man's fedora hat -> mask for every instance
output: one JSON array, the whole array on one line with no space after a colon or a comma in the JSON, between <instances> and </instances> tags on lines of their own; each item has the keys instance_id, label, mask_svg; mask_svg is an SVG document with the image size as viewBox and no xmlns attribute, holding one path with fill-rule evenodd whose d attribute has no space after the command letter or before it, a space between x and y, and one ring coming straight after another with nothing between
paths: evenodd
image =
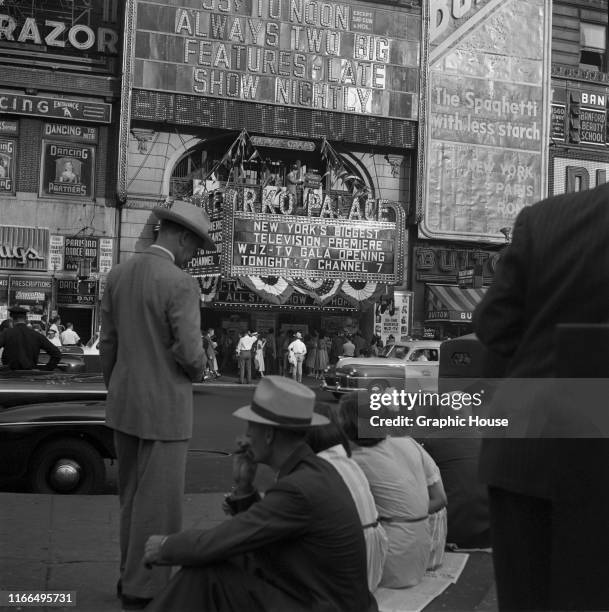
<instances>
[{"instance_id":1,"label":"man's fedora hat","mask_svg":"<svg viewBox=\"0 0 609 612\"><path fill-rule=\"evenodd\" d=\"M314 412L316 396L311 389L291 379L279 376L265 376L260 381L254 393L251 404L240 408L232 415L245 420L281 428L292 429L298 429L329 424L329 420L325 417Z\"/></svg>"},{"instance_id":2,"label":"man's fedora hat","mask_svg":"<svg viewBox=\"0 0 609 612\"><path fill-rule=\"evenodd\" d=\"M216 250L216 246L208 234L210 227L209 219L204 209L183 201L178 200L173 202L170 208L164 207L158 207L153 210L154 215L161 220L167 220L178 224L186 228L200 238L201 248L214 251Z\"/></svg>"}]
</instances>

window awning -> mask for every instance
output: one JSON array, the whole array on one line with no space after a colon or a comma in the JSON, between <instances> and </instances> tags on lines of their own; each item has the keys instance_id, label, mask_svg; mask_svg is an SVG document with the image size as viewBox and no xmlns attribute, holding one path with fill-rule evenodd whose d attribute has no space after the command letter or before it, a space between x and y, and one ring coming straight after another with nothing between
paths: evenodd
<instances>
[{"instance_id":1,"label":"window awning","mask_svg":"<svg viewBox=\"0 0 609 612\"><path fill-rule=\"evenodd\" d=\"M456 286L444 285L433 285L427 284L427 293L426 322L442 322L464 323L471 322L473 311L484 295L486 288L461 288Z\"/></svg>"}]
</instances>

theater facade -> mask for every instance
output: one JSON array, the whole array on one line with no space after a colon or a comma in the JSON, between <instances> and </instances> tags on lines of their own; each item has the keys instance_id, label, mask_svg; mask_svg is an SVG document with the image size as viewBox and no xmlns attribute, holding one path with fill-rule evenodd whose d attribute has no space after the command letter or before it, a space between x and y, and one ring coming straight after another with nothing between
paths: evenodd
<instances>
[{"instance_id":1,"label":"theater facade","mask_svg":"<svg viewBox=\"0 0 609 612\"><path fill-rule=\"evenodd\" d=\"M156 221L151 210L183 198L208 210L217 252L199 252L187 267L201 286L204 325L226 328L289 329L336 331L359 329L369 337L380 315L373 306L407 286L409 231L415 195L420 74L421 2L413 0L394 2L322 2L314 0L129 0L126 7L124 70L119 152L120 250L121 260L152 241Z\"/></svg>"}]
</instances>

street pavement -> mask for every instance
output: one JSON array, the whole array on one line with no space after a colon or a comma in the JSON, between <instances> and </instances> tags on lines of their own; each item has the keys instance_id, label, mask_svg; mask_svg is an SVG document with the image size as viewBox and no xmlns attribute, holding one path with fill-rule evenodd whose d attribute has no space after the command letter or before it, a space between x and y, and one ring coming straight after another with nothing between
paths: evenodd
<instances>
[{"instance_id":1,"label":"street pavement","mask_svg":"<svg viewBox=\"0 0 609 612\"><path fill-rule=\"evenodd\" d=\"M77 603L73 606L37 607L41 610L77 610L87 612L120 611L120 604L115 595L119 558L118 527L118 498L114 495L80 496L63 496L0 492L0 610L27 609L23 607L6 607L7 591L72 591ZM492 571L492 561L489 552L472 552L459 580L425 607L425 612L456 611L495 612L497 608ZM212 528L225 518L221 510L222 492L187 494L184 499L184 527ZM196 393L220 387L243 387L232 376L216 381L203 383ZM306 383L313 387L318 386L318 382L310 379Z\"/></svg>"}]
</instances>

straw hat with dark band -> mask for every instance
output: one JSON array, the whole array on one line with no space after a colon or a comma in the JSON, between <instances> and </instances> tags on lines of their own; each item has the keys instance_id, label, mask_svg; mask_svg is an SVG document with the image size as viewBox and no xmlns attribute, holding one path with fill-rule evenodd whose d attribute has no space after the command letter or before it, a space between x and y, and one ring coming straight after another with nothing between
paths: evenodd
<instances>
[{"instance_id":1,"label":"straw hat with dark band","mask_svg":"<svg viewBox=\"0 0 609 612\"><path fill-rule=\"evenodd\" d=\"M291 379L278 376L267 376L261 379L255 391L251 404L240 408L232 414L238 418L279 428L298 429L329 424L329 420L325 417L314 412L316 395L311 389Z\"/></svg>"},{"instance_id":2,"label":"straw hat with dark band","mask_svg":"<svg viewBox=\"0 0 609 612\"><path fill-rule=\"evenodd\" d=\"M153 212L158 219L163 220L167 220L178 224L189 230L199 238L201 248L214 251L216 250L215 244L211 239L208 234L210 227L209 219L204 209L183 201L178 200L172 203L171 208L161 207L154 208Z\"/></svg>"}]
</instances>

